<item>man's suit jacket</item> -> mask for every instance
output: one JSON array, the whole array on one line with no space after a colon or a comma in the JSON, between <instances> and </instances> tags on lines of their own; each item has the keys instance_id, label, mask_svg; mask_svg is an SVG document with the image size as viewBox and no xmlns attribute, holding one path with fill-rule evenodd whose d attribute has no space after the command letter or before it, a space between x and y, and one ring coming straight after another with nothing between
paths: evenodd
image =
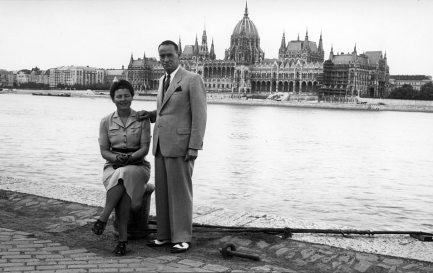
<instances>
[{"instance_id":1,"label":"man's suit jacket","mask_svg":"<svg viewBox=\"0 0 433 273\"><path fill-rule=\"evenodd\" d=\"M157 145L159 144L161 154L165 157L176 157L185 156L189 148L198 150L202 149L207 117L206 93L202 79L200 75L185 70L180 66L176 73L162 100L163 84L164 76L160 78L157 99L156 122L154 127L153 140L153 154L156 154Z\"/></svg>"}]
</instances>

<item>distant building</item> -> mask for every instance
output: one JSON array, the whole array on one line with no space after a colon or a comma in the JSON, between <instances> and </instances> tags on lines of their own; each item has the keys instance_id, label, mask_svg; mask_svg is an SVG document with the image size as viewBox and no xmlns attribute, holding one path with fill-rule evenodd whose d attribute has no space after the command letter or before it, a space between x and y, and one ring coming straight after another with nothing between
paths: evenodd
<instances>
[{"instance_id":1,"label":"distant building","mask_svg":"<svg viewBox=\"0 0 433 273\"><path fill-rule=\"evenodd\" d=\"M244 14L240 21L236 24L230 37L230 45L225 51L224 59L216 59L213 40L209 51L206 31L204 29L200 45L197 36L194 45L187 45L183 48L179 39L178 48L182 68L202 75L207 92L247 93L268 94L274 92L291 92L297 95L312 95L319 94L324 95L382 97L386 95L388 84L389 70L386 57L379 51L372 51L357 55L356 48L352 53L334 55L331 48L330 58L325 63L322 33L317 43L311 40L307 29L304 39L297 38L286 43L286 38L283 34L277 59L266 59L264 51L260 48L260 38L257 27L249 17L248 9L246 5ZM127 72L127 79L133 82L134 87L140 90L157 89L160 77L164 75L164 71L161 65L156 59L143 57L136 60L131 56Z\"/></svg>"},{"instance_id":2,"label":"distant building","mask_svg":"<svg viewBox=\"0 0 433 273\"><path fill-rule=\"evenodd\" d=\"M3 88L9 86L9 72L7 70L1 69L0 70L0 88Z\"/></svg>"},{"instance_id":3,"label":"distant building","mask_svg":"<svg viewBox=\"0 0 433 273\"><path fill-rule=\"evenodd\" d=\"M111 85L112 83L115 79L119 80L122 79L126 79L126 71L122 65L122 69L107 69L105 70L104 83L107 85Z\"/></svg>"},{"instance_id":4,"label":"distant building","mask_svg":"<svg viewBox=\"0 0 433 273\"><path fill-rule=\"evenodd\" d=\"M37 67L33 68L32 69L29 76L29 83L33 83L40 84L49 85L49 70L41 70Z\"/></svg>"},{"instance_id":5,"label":"distant building","mask_svg":"<svg viewBox=\"0 0 433 273\"><path fill-rule=\"evenodd\" d=\"M390 75L389 78L389 82L391 86L391 88L397 88L407 84L412 86L414 90L418 90L419 91L423 85L427 83L432 82L432 76L424 75Z\"/></svg>"},{"instance_id":6,"label":"distant building","mask_svg":"<svg viewBox=\"0 0 433 273\"><path fill-rule=\"evenodd\" d=\"M62 66L64 67L53 68L49 70L50 72L49 82L50 88L55 88L59 85L71 86L78 85L85 86L89 86L97 84L103 84L104 82L105 73L104 69L99 69L91 67L85 66Z\"/></svg>"},{"instance_id":7,"label":"distant building","mask_svg":"<svg viewBox=\"0 0 433 273\"><path fill-rule=\"evenodd\" d=\"M389 69L386 54L383 56L382 51L370 51L357 55L356 45L352 53L343 54L343 53L334 55L332 47L328 60L324 62L323 69L323 80L320 95L352 96L373 97L377 98L385 97L388 89Z\"/></svg>"},{"instance_id":8,"label":"distant building","mask_svg":"<svg viewBox=\"0 0 433 273\"><path fill-rule=\"evenodd\" d=\"M159 81L155 80L154 71L154 66L160 66L155 58L146 58L145 54L143 54L143 58L139 58L136 60L133 59L132 53L130 59L126 73L126 78L133 86L136 91L151 90L156 89Z\"/></svg>"},{"instance_id":9,"label":"distant building","mask_svg":"<svg viewBox=\"0 0 433 273\"><path fill-rule=\"evenodd\" d=\"M213 38L211 44L210 51L208 46L206 30L204 28L202 36L201 44L199 46L197 37L196 35L195 44L193 45L186 45L184 49L182 51L182 46L181 41L179 38L178 48L178 52L181 60L199 61L214 60L215 60L216 56L215 54L214 47Z\"/></svg>"},{"instance_id":10,"label":"distant building","mask_svg":"<svg viewBox=\"0 0 433 273\"><path fill-rule=\"evenodd\" d=\"M210 92L264 93L280 91L285 92L316 92L319 86L319 79L322 72L322 67L324 54L321 35L318 45L309 39L307 31L304 41L299 39L290 41L286 44L284 34L278 59L265 59L265 54L260 46L260 37L256 26L249 17L247 5L243 17L235 26L230 38L230 45L225 51L224 59L216 59L214 40L208 48L207 33L204 29L200 45L197 36L194 44L183 47L179 38L178 49L182 67L202 75L206 89ZM127 72L127 79L131 81L136 89L140 90L157 89L160 77L165 74L163 68L156 59L146 58L134 60L131 55Z\"/></svg>"},{"instance_id":11,"label":"distant building","mask_svg":"<svg viewBox=\"0 0 433 273\"><path fill-rule=\"evenodd\" d=\"M9 71L8 76L8 86L10 87L14 87L16 84L16 77L17 71Z\"/></svg>"},{"instance_id":12,"label":"distant building","mask_svg":"<svg viewBox=\"0 0 433 273\"><path fill-rule=\"evenodd\" d=\"M16 82L18 86L22 84L28 84L30 81L30 77L31 71L27 69L23 69L23 70L18 71L16 75Z\"/></svg>"}]
</instances>

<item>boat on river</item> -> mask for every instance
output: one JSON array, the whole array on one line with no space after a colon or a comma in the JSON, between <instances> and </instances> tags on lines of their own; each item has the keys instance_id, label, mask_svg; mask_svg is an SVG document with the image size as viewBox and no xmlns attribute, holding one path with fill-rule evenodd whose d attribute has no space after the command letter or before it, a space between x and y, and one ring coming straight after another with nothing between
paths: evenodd
<instances>
[{"instance_id":1,"label":"boat on river","mask_svg":"<svg viewBox=\"0 0 433 273\"><path fill-rule=\"evenodd\" d=\"M72 96L68 93L47 93L37 92L33 92L32 95L39 96L54 96L65 97L69 97Z\"/></svg>"}]
</instances>

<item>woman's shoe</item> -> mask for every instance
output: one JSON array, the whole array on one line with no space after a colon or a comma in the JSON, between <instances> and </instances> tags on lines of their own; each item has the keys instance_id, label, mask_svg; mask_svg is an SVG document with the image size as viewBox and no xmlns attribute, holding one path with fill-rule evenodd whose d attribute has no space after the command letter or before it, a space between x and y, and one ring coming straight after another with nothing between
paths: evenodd
<instances>
[{"instance_id":1,"label":"woman's shoe","mask_svg":"<svg viewBox=\"0 0 433 273\"><path fill-rule=\"evenodd\" d=\"M127 241L119 241L117 245L113 251L113 253L117 256L124 256L126 253L126 249Z\"/></svg>"},{"instance_id":2,"label":"woman's shoe","mask_svg":"<svg viewBox=\"0 0 433 273\"><path fill-rule=\"evenodd\" d=\"M94 224L92 229L93 233L97 235L101 235L104 231L107 223L102 221L98 219Z\"/></svg>"}]
</instances>

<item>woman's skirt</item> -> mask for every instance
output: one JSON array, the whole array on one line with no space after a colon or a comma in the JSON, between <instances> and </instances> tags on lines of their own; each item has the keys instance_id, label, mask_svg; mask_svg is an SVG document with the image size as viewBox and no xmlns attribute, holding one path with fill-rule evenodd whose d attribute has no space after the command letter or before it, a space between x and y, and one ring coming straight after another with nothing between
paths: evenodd
<instances>
[{"instance_id":1,"label":"woman's skirt","mask_svg":"<svg viewBox=\"0 0 433 273\"><path fill-rule=\"evenodd\" d=\"M114 169L112 165L105 165L103 172L103 183L107 191L108 191L119 183L119 181L122 181L127 193L131 200L131 207L138 207L141 205L143 196L145 191L146 183L148 182L150 175L150 163L142 165L129 165L115 169Z\"/></svg>"}]
</instances>

